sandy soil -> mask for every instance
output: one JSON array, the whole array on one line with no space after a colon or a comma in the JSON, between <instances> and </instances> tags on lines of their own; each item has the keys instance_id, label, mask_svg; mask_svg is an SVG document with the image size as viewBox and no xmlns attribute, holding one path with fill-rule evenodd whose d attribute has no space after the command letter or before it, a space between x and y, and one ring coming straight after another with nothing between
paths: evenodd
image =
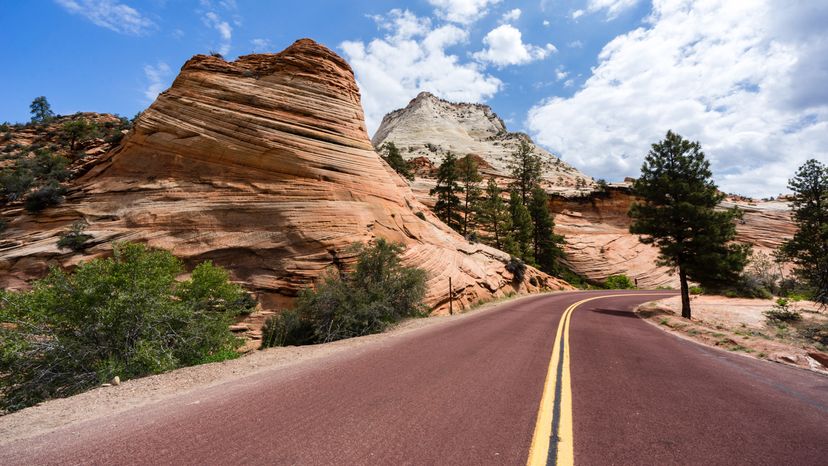
<instances>
[{"instance_id":1,"label":"sandy soil","mask_svg":"<svg viewBox=\"0 0 828 466\"><path fill-rule=\"evenodd\" d=\"M636 309L639 316L660 328L683 337L705 344L759 358L800 367L828 375L828 354L825 347L806 339L798 332L798 328L816 323L828 322L828 309L820 308L816 303L805 301L797 302L792 305L801 312L804 320L795 324L774 325L767 323L763 312L773 307L775 300L731 298L705 295L691 297L691 306L693 317L691 321L681 318L681 307L680 296L645 304Z\"/></svg>"},{"instance_id":2,"label":"sandy soil","mask_svg":"<svg viewBox=\"0 0 828 466\"><path fill-rule=\"evenodd\" d=\"M407 320L384 333L323 344L298 347L273 348L253 352L238 359L184 368L158 375L125 381L117 386L104 386L67 398L52 400L0 417L0 445L24 438L28 438L61 427L122 412L175 396L181 395L193 390L218 385L233 379L249 376L261 371L289 366L364 347L371 344L395 338L422 328L443 324L493 310L505 301L511 302L541 295L532 294L489 302L463 314Z\"/></svg>"}]
</instances>

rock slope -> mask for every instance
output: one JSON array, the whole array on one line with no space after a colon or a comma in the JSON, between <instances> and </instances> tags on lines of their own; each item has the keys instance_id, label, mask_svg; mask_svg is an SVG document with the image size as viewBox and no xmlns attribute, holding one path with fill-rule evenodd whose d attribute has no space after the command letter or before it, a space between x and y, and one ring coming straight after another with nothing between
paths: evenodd
<instances>
[{"instance_id":1,"label":"rock slope","mask_svg":"<svg viewBox=\"0 0 828 466\"><path fill-rule=\"evenodd\" d=\"M108 253L111 241L139 241L170 250L190 264L209 259L230 269L234 278L255 292L268 312L289 305L299 290L311 284L325 269L351 262L350 244L380 237L406 244L405 263L428 270L428 302L438 313L447 311L448 280L451 276L456 308L516 291L569 288L567 284L530 268L525 283L516 286L504 265L509 256L493 248L467 242L444 225L416 200L406 183L387 166L374 151L366 133L359 93L350 66L332 51L306 38L280 53L248 55L231 62L199 54L185 63L174 83L140 117L124 143L78 180L63 204L34 217L18 211L4 213L11 220L0 248L0 286L19 287L44 273L50 264L71 265L82 259ZM57 249L57 236L79 218L87 221L94 246L79 256Z\"/></svg>"}]
</instances>

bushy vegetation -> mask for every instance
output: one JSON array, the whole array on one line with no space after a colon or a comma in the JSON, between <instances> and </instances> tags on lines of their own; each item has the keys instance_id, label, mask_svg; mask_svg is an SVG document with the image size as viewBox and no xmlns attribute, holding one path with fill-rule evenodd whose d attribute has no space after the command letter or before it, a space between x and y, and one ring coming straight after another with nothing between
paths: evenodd
<instances>
[{"instance_id":1,"label":"bushy vegetation","mask_svg":"<svg viewBox=\"0 0 828 466\"><path fill-rule=\"evenodd\" d=\"M32 212L37 212L49 206L59 203L62 199L64 191L59 183L69 178L70 174L66 167L68 161L61 156L53 155L49 150L41 149L36 151L34 157L17 159L11 167L0 170L0 188L4 201L9 202L24 199L26 209Z\"/></svg>"},{"instance_id":2,"label":"bushy vegetation","mask_svg":"<svg viewBox=\"0 0 828 466\"><path fill-rule=\"evenodd\" d=\"M357 256L357 261L352 271L331 270L324 274L315 288L308 288L301 293L293 310L283 312L268 319L263 330L262 347L321 343L380 332L405 317L423 316L427 310L423 302L426 290L426 274L423 270L402 265L400 256L404 249L402 245L378 239L373 246L355 245L354 252Z\"/></svg>"},{"instance_id":3,"label":"bushy vegetation","mask_svg":"<svg viewBox=\"0 0 828 466\"><path fill-rule=\"evenodd\" d=\"M87 243L92 237L91 235L84 233L88 225L83 221L76 221L72 226L70 230L62 234L57 244L60 249L70 249L76 252L84 250L88 247Z\"/></svg>"},{"instance_id":4,"label":"bushy vegetation","mask_svg":"<svg viewBox=\"0 0 828 466\"><path fill-rule=\"evenodd\" d=\"M511 256L509 261L506 263L505 267L508 272L512 273L514 283L521 283L525 276L526 268L526 264L520 259L516 257Z\"/></svg>"},{"instance_id":5,"label":"bushy vegetation","mask_svg":"<svg viewBox=\"0 0 828 466\"><path fill-rule=\"evenodd\" d=\"M403 159L399 150L393 142L387 142L378 150L381 156L394 170L406 179L413 182L414 176L410 164Z\"/></svg>"},{"instance_id":6,"label":"bushy vegetation","mask_svg":"<svg viewBox=\"0 0 828 466\"><path fill-rule=\"evenodd\" d=\"M778 298L773 307L763 313L769 323L790 322L794 322L802 320L802 316L800 312L793 308L789 300L785 298Z\"/></svg>"},{"instance_id":7,"label":"bushy vegetation","mask_svg":"<svg viewBox=\"0 0 828 466\"><path fill-rule=\"evenodd\" d=\"M228 329L233 317L251 311L255 303L240 287L229 282L226 271L205 261L194 269L189 280L179 282L175 278L184 272L183 264L167 251L153 250L139 244L124 243L115 246L113 257L81 263L72 273L54 267L44 279L35 282L31 291L17 292L0 291L0 411L14 411L47 399L72 395L119 376L122 380L162 372L180 367L235 357L239 341Z\"/></svg>"},{"instance_id":8,"label":"bushy vegetation","mask_svg":"<svg viewBox=\"0 0 828 466\"><path fill-rule=\"evenodd\" d=\"M618 275L613 275L608 277L604 283L604 287L608 289L636 289L634 282L627 276L623 274Z\"/></svg>"}]
</instances>

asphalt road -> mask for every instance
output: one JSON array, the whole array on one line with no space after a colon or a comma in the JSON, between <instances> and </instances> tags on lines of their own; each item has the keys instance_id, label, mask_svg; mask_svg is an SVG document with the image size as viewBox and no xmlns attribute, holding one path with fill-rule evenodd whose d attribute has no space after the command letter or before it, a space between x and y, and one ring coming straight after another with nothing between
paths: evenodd
<instances>
[{"instance_id":1,"label":"asphalt road","mask_svg":"<svg viewBox=\"0 0 828 466\"><path fill-rule=\"evenodd\" d=\"M0 464L419 464L526 464L531 453L546 462L604 465L615 464L828 464L828 377L709 348L671 336L635 317L629 310L655 296L613 292L581 292L541 296L518 301L463 319L437 324L325 358L251 376L106 418L73 425L1 447Z\"/></svg>"}]
</instances>

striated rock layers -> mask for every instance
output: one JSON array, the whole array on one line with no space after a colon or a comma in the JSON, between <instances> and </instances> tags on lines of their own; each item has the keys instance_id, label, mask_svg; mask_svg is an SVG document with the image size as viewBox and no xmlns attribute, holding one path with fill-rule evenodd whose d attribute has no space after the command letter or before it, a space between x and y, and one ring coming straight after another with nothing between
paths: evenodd
<instances>
[{"instance_id":1,"label":"striated rock layers","mask_svg":"<svg viewBox=\"0 0 828 466\"><path fill-rule=\"evenodd\" d=\"M628 188L617 187L585 196L568 197L562 196L553 196L550 201L550 210L555 214L556 232L566 237L566 263L573 270L593 282L602 282L610 275L623 274L638 280L640 287L678 286L678 277L667 268L655 266L658 255L657 248L639 243L637 236L629 233L630 219L627 214L634 198ZM737 226L737 241L753 244L754 251L770 252L795 233L796 228L791 219L791 212L785 202L761 202L729 200L723 203L721 207L729 208L737 206L744 211L744 218Z\"/></svg>"},{"instance_id":2,"label":"striated rock layers","mask_svg":"<svg viewBox=\"0 0 828 466\"><path fill-rule=\"evenodd\" d=\"M471 244L445 226L416 200L405 182L388 167L374 151L366 133L358 89L350 66L332 51L306 38L280 53L248 55L231 62L199 54L185 63L174 83L140 117L128 138L76 183L63 204L34 217L17 212L4 213L11 221L0 249L0 285L15 288L45 273L49 264L71 265L82 259L108 253L111 241L140 241L169 250L191 264L209 259L230 269L233 276L257 294L265 309L274 310L286 305L328 267L350 262L349 245L379 237L406 244L405 263L426 269L429 277L428 301L438 313L447 311L448 279L452 277L456 308L515 291L568 288L567 284L530 268L525 283L516 286L504 265L509 256L480 244ZM57 236L79 218L88 222L93 245L84 255L73 255L56 248Z\"/></svg>"}]
</instances>

